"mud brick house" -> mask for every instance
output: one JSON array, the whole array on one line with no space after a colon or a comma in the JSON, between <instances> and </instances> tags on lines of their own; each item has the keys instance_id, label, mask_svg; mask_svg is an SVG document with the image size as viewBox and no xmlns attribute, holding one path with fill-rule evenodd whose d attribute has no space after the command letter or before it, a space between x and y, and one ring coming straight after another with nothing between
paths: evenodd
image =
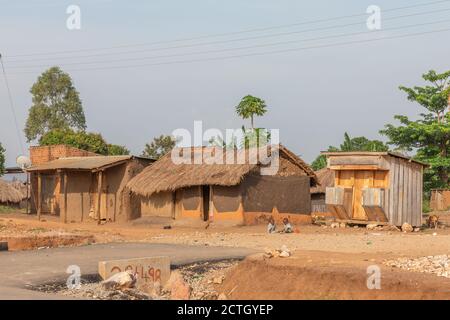
<instances>
[{"instance_id":1,"label":"mud brick house","mask_svg":"<svg viewBox=\"0 0 450 320\"><path fill-rule=\"evenodd\" d=\"M99 154L80 149L65 145L53 145L49 146L31 146L29 149L30 154L30 158L32 165L36 165L44 163L61 158L66 157L78 157L95 156L99 156Z\"/></svg>"},{"instance_id":2,"label":"mud brick house","mask_svg":"<svg viewBox=\"0 0 450 320\"><path fill-rule=\"evenodd\" d=\"M30 152L30 157L32 161L32 166L26 170L30 174L31 188L31 193L33 201L32 212L37 214L38 218L43 214L47 214L59 216L62 222L79 222L91 219L109 221L119 221L124 217L125 207L134 205L130 202L128 195L124 194L124 188L127 182L153 161L149 159L127 155L121 156L103 156L66 146L52 146L48 147L31 147Z\"/></svg>"},{"instance_id":3,"label":"mud brick house","mask_svg":"<svg viewBox=\"0 0 450 320\"><path fill-rule=\"evenodd\" d=\"M327 167L334 172L334 187L326 187L326 203L328 208L338 220L346 222L391 224L399 226L406 222L414 226L422 226L423 169L428 165L396 153L390 152L323 152L327 157Z\"/></svg>"},{"instance_id":4,"label":"mud brick house","mask_svg":"<svg viewBox=\"0 0 450 320\"><path fill-rule=\"evenodd\" d=\"M430 208L435 211L450 211L450 190L448 189L432 189L431 192Z\"/></svg>"},{"instance_id":5,"label":"mud brick house","mask_svg":"<svg viewBox=\"0 0 450 320\"><path fill-rule=\"evenodd\" d=\"M140 210L133 211L136 216L130 218L153 216L202 221L224 222L234 224L253 224L267 220L270 215L280 222L285 216L295 223L310 223L311 203L309 188L317 183L317 179L311 168L297 156L283 146L275 146L271 155L279 154L279 164L278 169L274 175L261 175L261 169L265 166L257 161L249 161L249 151L211 147L178 148L173 151L181 155L189 151L192 163L175 164L169 153L134 177L127 185L133 196L142 198ZM235 160L246 152L245 161L232 164L228 162L209 164L204 161L196 165L194 159L200 152L200 157L215 154L219 150L224 160L233 156Z\"/></svg>"}]
</instances>

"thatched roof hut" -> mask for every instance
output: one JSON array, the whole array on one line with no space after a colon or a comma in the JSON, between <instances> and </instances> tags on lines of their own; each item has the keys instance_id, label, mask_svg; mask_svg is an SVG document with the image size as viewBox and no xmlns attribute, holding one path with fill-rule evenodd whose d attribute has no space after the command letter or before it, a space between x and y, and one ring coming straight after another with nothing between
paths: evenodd
<instances>
[{"instance_id":1,"label":"thatched roof hut","mask_svg":"<svg viewBox=\"0 0 450 320\"><path fill-rule=\"evenodd\" d=\"M155 193L167 191L172 192L182 188L205 185L218 186L235 186L241 183L245 176L261 167L261 163L254 161L249 161L249 151L237 150L234 153L234 159L238 159L245 151L245 163L237 164L235 160L233 164L226 164L227 155L231 150L221 149L223 152L224 164L210 164L206 163L196 164L194 162L195 154L201 153L206 154L213 154L218 147L191 147L191 154L192 164L176 164L172 161L171 154L167 154L150 166L144 169L141 173L130 180L127 186L131 191L142 196L150 196ZM317 178L313 170L301 159L285 147L281 145L277 146L281 158L288 159L289 163L280 162L280 168L284 165L294 165L303 170L304 174L310 177L313 187L317 182ZM174 150L181 155L190 148L178 148ZM290 174L282 173L285 176Z\"/></svg>"},{"instance_id":2,"label":"thatched roof hut","mask_svg":"<svg viewBox=\"0 0 450 320\"><path fill-rule=\"evenodd\" d=\"M310 190L311 194L325 193L326 191L326 187L334 187L334 171L331 170L327 168L323 168L315 172L319 183L319 184L310 188Z\"/></svg>"},{"instance_id":3,"label":"thatched roof hut","mask_svg":"<svg viewBox=\"0 0 450 320\"><path fill-rule=\"evenodd\" d=\"M278 222L287 217L294 223L310 223L311 201L309 189L317 183L317 178L312 169L301 159L282 145L273 145L268 149L228 149L217 147L199 147L177 148L148 167L128 182L127 187L131 191L130 195L141 199L140 210L133 212L136 217L160 217L200 222L211 221L217 223L252 224L264 221L271 215Z\"/></svg>"},{"instance_id":4,"label":"thatched roof hut","mask_svg":"<svg viewBox=\"0 0 450 320\"><path fill-rule=\"evenodd\" d=\"M25 198L21 192L9 183L5 181L0 179L0 203L19 203Z\"/></svg>"}]
</instances>

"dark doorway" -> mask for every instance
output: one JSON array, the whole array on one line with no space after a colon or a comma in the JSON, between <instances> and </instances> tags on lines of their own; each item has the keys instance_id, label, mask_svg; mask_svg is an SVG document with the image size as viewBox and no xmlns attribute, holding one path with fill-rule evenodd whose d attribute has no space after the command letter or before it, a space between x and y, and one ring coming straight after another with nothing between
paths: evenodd
<instances>
[{"instance_id":1,"label":"dark doorway","mask_svg":"<svg viewBox=\"0 0 450 320\"><path fill-rule=\"evenodd\" d=\"M202 186L202 190L203 208L203 220L206 221L209 219L209 214L210 196L210 186L208 185L206 186Z\"/></svg>"}]
</instances>

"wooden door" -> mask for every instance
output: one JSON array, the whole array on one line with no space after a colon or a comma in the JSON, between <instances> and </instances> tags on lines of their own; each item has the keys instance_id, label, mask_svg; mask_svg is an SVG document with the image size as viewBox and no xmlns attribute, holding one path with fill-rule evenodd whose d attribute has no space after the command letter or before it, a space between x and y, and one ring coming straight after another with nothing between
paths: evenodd
<instances>
[{"instance_id":1,"label":"wooden door","mask_svg":"<svg viewBox=\"0 0 450 320\"><path fill-rule=\"evenodd\" d=\"M364 187L372 188L374 184L374 171L362 170L364 171L355 171L354 186L353 185L354 190L353 195L354 199L353 204L354 202L353 211L353 219L358 220L368 220L366 213L362 205L363 201L362 196L362 191Z\"/></svg>"}]
</instances>

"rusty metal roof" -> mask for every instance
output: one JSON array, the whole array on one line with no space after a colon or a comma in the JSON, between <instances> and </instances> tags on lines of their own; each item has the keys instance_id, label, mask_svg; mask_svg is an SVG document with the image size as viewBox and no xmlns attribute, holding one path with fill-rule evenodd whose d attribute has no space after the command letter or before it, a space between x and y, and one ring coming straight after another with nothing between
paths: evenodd
<instances>
[{"instance_id":1,"label":"rusty metal roof","mask_svg":"<svg viewBox=\"0 0 450 320\"><path fill-rule=\"evenodd\" d=\"M420 164L426 167L429 167L430 165L424 162L417 160L414 159L408 156L406 156L397 152L388 151L384 152L359 151L334 151L330 152L326 151L322 151L321 154L328 156L391 156L404 159L413 162Z\"/></svg>"},{"instance_id":2,"label":"rusty metal roof","mask_svg":"<svg viewBox=\"0 0 450 320\"><path fill-rule=\"evenodd\" d=\"M56 170L60 169L73 170L97 170L102 168L107 167L118 165L134 157L130 155L122 155L120 156L99 156L77 157L69 157L61 158L44 163L32 166L26 170L29 171L37 171Z\"/></svg>"}]
</instances>

